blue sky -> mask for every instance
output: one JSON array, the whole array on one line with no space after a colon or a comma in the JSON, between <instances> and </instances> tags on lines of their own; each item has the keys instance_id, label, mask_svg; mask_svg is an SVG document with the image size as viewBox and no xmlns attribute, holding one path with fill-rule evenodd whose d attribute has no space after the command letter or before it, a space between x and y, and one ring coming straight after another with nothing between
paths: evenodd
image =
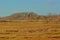
<instances>
[{"instance_id":1,"label":"blue sky","mask_svg":"<svg viewBox=\"0 0 60 40\"><path fill-rule=\"evenodd\" d=\"M60 0L0 0L0 16L6 16L10 15L15 12L31 12L29 11L35 12L42 15L43 13L45 15L49 13L49 12L56 13L60 13Z\"/></svg>"}]
</instances>

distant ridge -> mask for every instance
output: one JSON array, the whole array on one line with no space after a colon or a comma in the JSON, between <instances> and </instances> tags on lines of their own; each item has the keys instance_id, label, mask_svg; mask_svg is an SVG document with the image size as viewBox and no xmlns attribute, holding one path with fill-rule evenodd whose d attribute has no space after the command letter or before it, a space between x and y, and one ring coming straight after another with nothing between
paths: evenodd
<instances>
[{"instance_id":1,"label":"distant ridge","mask_svg":"<svg viewBox=\"0 0 60 40\"><path fill-rule=\"evenodd\" d=\"M60 15L51 15L47 16L37 15L36 13L32 12L18 12L20 13L15 13L9 16L3 17L0 18L0 21L8 21L21 20L60 20Z\"/></svg>"}]
</instances>

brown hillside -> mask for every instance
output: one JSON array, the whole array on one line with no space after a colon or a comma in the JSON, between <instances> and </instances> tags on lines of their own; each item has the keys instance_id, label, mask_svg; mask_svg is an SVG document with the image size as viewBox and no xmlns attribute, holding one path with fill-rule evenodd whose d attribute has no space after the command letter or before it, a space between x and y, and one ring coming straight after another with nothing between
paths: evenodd
<instances>
[{"instance_id":1,"label":"brown hillside","mask_svg":"<svg viewBox=\"0 0 60 40\"><path fill-rule=\"evenodd\" d=\"M14 21L19 20L45 20L50 21L48 20L53 21L59 21L60 19L60 15L48 15L50 16L46 15L48 16L37 15L36 13L32 12L18 12L20 13L15 13L9 16L3 17L0 18L0 21L12 21L16 20Z\"/></svg>"}]
</instances>

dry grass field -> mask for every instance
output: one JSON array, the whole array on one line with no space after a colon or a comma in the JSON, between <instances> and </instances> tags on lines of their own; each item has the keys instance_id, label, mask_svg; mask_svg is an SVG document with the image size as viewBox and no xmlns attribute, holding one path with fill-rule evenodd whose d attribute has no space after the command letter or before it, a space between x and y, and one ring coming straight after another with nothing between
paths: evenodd
<instances>
[{"instance_id":1,"label":"dry grass field","mask_svg":"<svg viewBox=\"0 0 60 40\"><path fill-rule=\"evenodd\" d=\"M56 22L50 21L52 22L41 21L43 20L39 21L26 21L20 20L22 21L10 22L0 22L0 40L60 40L60 22Z\"/></svg>"}]
</instances>

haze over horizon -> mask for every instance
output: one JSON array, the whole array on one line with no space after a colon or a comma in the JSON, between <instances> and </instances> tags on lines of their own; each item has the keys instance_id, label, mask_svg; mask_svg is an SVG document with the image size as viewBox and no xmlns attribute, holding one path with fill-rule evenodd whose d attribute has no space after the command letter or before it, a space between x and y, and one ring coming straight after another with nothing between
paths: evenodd
<instances>
[{"instance_id":1,"label":"haze over horizon","mask_svg":"<svg viewBox=\"0 0 60 40\"><path fill-rule=\"evenodd\" d=\"M44 14L45 15L49 13L49 12L53 12L51 13L55 14L53 13L57 14L55 13L59 14L60 12L60 7L59 3L60 5L60 0L0 0L0 16L6 16L10 15L15 12L35 12L35 13L43 15Z\"/></svg>"}]
</instances>

